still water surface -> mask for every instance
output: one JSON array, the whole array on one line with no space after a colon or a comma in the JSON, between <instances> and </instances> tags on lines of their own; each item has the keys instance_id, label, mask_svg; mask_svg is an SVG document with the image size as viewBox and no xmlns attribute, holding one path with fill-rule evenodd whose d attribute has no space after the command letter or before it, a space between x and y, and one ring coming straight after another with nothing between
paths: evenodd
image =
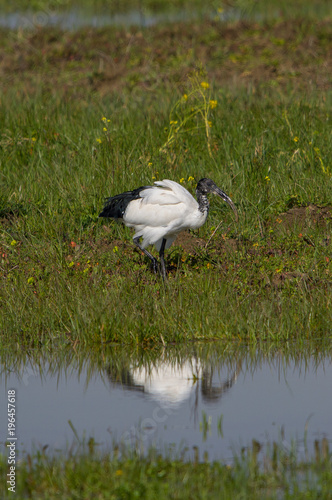
<instances>
[{"instance_id":1,"label":"still water surface","mask_svg":"<svg viewBox=\"0 0 332 500\"><path fill-rule=\"evenodd\" d=\"M29 11L23 12L0 12L0 26L11 29L34 29L49 26L55 26L64 30L74 30L86 27L101 28L109 26L125 27L136 26L143 28L149 27L164 23L189 22L210 19L226 21L230 20L235 21L246 17L247 11L241 12L235 9L230 9L221 13L209 11L202 12L186 9L180 9L176 11L162 12L151 12L144 10L132 10L124 13L112 12L111 10L99 11L89 11L78 8L75 8L62 12L44 9L36 12Z\"/></svg>"},{"instance_id":2,"label":"still water surface","mask_svg":"<svg viewBox=\"0 0 332 500\"><path fill-rule=\"evenodd\" d=\"M7 362L1 366L1 422L6 422L6 395L8 389L17 389L17 430L19 449L28 451L48 445L48 450L66 450L76 439L68 421L71 421L80 439L93 437L101 449L112 450L114 443L146 450L152 445L165 452L170 449L179 454L185 450L185 458L192 459L199 449L200 460L206 452L209 458L229 460L255 439L263 445L275 440L288 450L295 444L299 455L313 451L313 442L326 437L332 446L332 371L331 360L322 356L285 359L277 355L250 354L243 349L229 355L214 345L207 348L190 347L187 353L167 349L155 356L133 353L116 349L97 361L72 355L69 359L58 361L53 360L23 361L15 366Z\"/></svg>"}]
</instances>

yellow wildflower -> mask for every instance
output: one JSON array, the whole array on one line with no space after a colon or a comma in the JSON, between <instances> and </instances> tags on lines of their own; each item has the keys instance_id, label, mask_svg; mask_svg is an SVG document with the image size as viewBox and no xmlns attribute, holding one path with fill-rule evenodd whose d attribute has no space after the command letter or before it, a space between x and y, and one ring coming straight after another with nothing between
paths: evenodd
<instances>
[{"instance_id":1,"label":"yellow wildflower","mask_svg":"<svg viewBox=\"0 0 332 500\"><path fill-rule=\"evenodd\" d=\"M96 142L101 143L102 141L99 137L98 139L97 137Z\"/></svg>"},{"instance_id":2,"label":"yellow wildflower","mask_svg":"<svg viewBox=\"0 0 332 500\"><path fill-rule=\"evenodd\" d=\"M187 100L188 99L188 95L186 94L184 94L183 97L184 100Z\"/></svg>"},{"instance_id":3,"label":"yellow wildflower","mask_svg":"<svg viewBox=\"0 0 332 500\"><path fill-rule=\"evenodd\" d=\"M212 126L212 121L208 121L208 124L211 129Z\"/></svg>"},{"instance_id":4,"label":"yellow wildflower","mask_svg":"<svg viewBox=\"0 0 332 500\"><path fill-rule=\"evenodd\" d=\"M217 100L210 100L209 105L210 103L210 108L213 109L217 106Z\"/></svg>"},{"instance_id":5,"label":"yellow wildflower","mask_svg":"<svg viewBox=\"0 0 332 500\"><path fill-rule=\"evenodd\" d=\"M180 183L184 183L185 179L183 178L181 178L180 181Z\"/></svg>"},{"instance_id":6,"label":"yellow wildflower","mask_svg":"<svg viewBox=\"0 0 332 500\"><path fill-rule=\"evenodd\" d=\"M108 121L107 120L106 117L102 117L101 121L102 120L104 122Z\"/></svg>"},{"instance_id":7,"label":"yellow wildflower","mask_svg":"<svg viewBox=\"0 0 332 500\"><path fill-rule=\"evenodd\" d=\"M268 182L270 182L270 180L269 176L265 176L265 180Z\"/></svg>"},{"instance_id":8,"label":"yellow wildflower","mask_svg":"<svg viewBox=\"0 0 332 500\"><path fill-rule=\"evenodd\" d=\"M170 125L175 125L179 122L176 120L177 121L172 120L170 121Z\"/></svg>"},{"instance_id":9,"label":"yellow wildflower","mask_svg":"<svg viewBox=\"0 0 332 500\"><path fill-rule=\"evenodd\" d=\"M105 126L103 129L104 132L107 132L107 128Z\"/></svg>"},{"instance_id":10,"label":"yellow wildflower","mask_svg":"<svg viewBox=\"0 0 332 500\"><path fill-rule=\"evenodd\" d=\"M201 81L201 87L204 89L208 89L210 86L208 82L203 81L202 83Z\"/></svg>"},{"instance_id":11,"label":"yellow wildflower","mask_svg":"<svg viewBox=\"0 0 332 500\"><path fill-rule=\"evenodd\" d=\"M299 139L296 135L293 140L295 141L293 142L298 142L299 140Z\"/></svg>"},{"instance_id":12,"label":"yellow wildflower","mask_svg":"<svg viewBox=\"0 0 332 500\"><path fill-rule=\"evenodd\" d=\"M193 181L194 179L194 177L190 176L188 177L188 181Z\"/></svg>"}]
</instances>

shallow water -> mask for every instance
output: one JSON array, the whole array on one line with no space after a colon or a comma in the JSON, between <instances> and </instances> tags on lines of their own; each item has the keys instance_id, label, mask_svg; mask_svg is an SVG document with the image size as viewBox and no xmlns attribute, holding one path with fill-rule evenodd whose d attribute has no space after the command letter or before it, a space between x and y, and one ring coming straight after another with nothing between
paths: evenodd
<instances>
[{"instance_id":1,"label":"shallow water","mask_svg":"<svg viewBox=\"0 0 332 500\"><path fill-rule=\"evenodd\" d=\"M125 12L115 12L114 8L106 9L95 8L91 9L76 7L66 10L58 10L46 7L37 11L0 11L0 27L12 29L35 29L55 26L64 30L74 30L86 27L101 28L109 26L126 27L135 26L141 28L145 28L167 23L187 22L211 20L225 22L234 22L242 20L258 22L271 19L282 18L285 14L284 9L272 9L262 4L259 9L249 3L248 5L236 8L229 7L223 10L202 4L200 11L188 8L164 10L160 12L154 12L144 8L132 10ZM299 6L291 15L297 17L300 13L301 17L314 15L315 18L330 18L331 10L327 2L311 8L307 5L302 12Z\"/></svg>"},{"instance_id":2,"label":"shallow water","mask_svg":"<svg viewBox=\"0 0 332 500\"><path fill-rule=\"evenodd\" d=\"M42 10L38 12L16 12L0 13L0 26L5 28L14 29L34 29L49 26L55 26L65 30L73 30L85 27L101 28L109 26L130 27L128 26L149 27L164 23L188 22L201 20L204 14L190 10L182 10L158 13L148 12L141 10L133 10L123 13L115 13L110 11L100 12L97 11L93 12L86 11L76 8L67 11L61 12L49 10ZM204 15L204 19L208 18L222 20L238 20L245 15L234 9L230 9L229 11L218 14L217 12L211 12Z\"/></svg>"},{"instance_id":3,"label":"shallow water","mask_svg":"<svg viewBox=\"0 0 332 500\"><path fill-rule=\"evenodd\" d=\"M331 360L322 356L286 360L279 356L265 356L259 353L249 354L245 349L228 356L214 345L207 348L191 347L187 354L169 348L152 359L143 354L131 356L128 352L118 349L96 362L73 355L68 359L61 361L39 360L34 362L23 360L14 367L6 361L1 367L1 422L6 423L6 399L9 388L16 390L18 448L27 451L47 445L50 451L67 449L76 439L68 421L70 420L80 439L93 437L101 449L111 450L116 443L146 451L152 444L163 453L173 449L176 453L183 452L186 458L193 459L198 449L200 460L207 453L209 458L228 461L244 447L250 446L253 438L263 445L275 440L289 451L294 444L300 457L308 451L313 452L315 440L325 437L332 443L332 371ZM6 429L2 428L2 437Z\"/></svg>"}]
</instances>

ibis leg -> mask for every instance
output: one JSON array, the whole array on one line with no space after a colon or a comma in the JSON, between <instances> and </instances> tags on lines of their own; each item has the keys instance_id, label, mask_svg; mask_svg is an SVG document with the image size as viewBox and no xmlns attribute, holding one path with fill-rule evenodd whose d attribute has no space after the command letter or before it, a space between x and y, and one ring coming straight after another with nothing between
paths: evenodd
<instances>
[{"instance_id":1,"label":"ibis leg","mask_svg":"<svg viewBox=\"0 0 332 500\"><path fill-rule=\"evenodd\" d=\"M149 257L152 262L153 270L156 275L158 268L158 263L154 256L153 255L140 245L139 240L141 239L138 237L136 238L133 239L133 240L136 246L148 257Z\"/></svg>"},{"instance_id":2,"label":"ibis leg","mask_svg":"<svg viewBox=\"0 0 332 500\"><path fill-rule=\"evenodd\" d=\"M163 238L161 246L159 253L161 266L161 275L164 281L166 278L166 269L164 257L164 252L166 243L166 239L164 238Z\"/></svg>"}]
</instances>

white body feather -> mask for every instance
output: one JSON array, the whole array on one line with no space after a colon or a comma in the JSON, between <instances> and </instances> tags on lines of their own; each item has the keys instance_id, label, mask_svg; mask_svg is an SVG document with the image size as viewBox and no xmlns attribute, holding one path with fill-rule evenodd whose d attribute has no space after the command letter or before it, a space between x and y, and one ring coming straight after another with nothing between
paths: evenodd
<instances>
[{"instance_id":1,"label":"white body feather","mask_svg":"<svg viewBox=\"0 0 332 500\"><path fill-rule=\"evenodd\" d=\"M123 220L126 226L134 228L136 231L134 237L143 237L142 248L146 248L150 244L154 244L159 252L163 239L166 239L165 249L169 248L172 243L175 239L178 233L186 229L196 229L202 226L206 220L208 211L200 212L198 203L186 189L176 182L168 180L154 182L155 186L145 189L140 192L140 198L130 202L123 216Z\"/></svg>"}]
</instances>

